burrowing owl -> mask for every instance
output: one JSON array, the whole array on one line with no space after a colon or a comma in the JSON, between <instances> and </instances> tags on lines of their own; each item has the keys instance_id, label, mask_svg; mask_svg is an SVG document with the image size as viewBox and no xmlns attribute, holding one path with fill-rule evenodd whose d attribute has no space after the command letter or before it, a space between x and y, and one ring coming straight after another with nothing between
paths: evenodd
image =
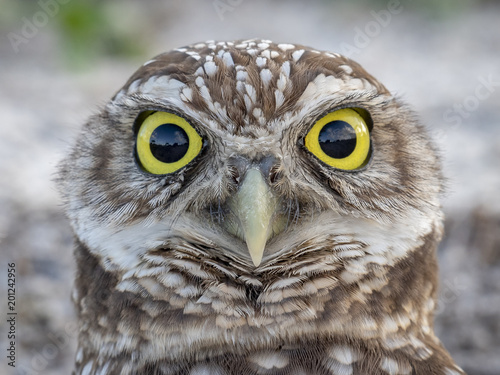
<instances>
[{"instance_id":1,"label":"burrowing owl","mask_svg":"<svg viewBox=\"0 0 500 375\"><path fill-rule=\"evenodd\" d=\"M433 313L436 297L436 247L442 235L442 215L438 198L442 189L439 159L425 131L408 107L356 63L340 55L291 44L276 44L263 39L231 42L205 42L173 50L146 62L98 114L89 120L61 168L60 184L76 239L77 274L74 297L80 320L79 347L76 356L76 374L339 374L462 374L433 332Z\"/></svg>"}]
</instances>

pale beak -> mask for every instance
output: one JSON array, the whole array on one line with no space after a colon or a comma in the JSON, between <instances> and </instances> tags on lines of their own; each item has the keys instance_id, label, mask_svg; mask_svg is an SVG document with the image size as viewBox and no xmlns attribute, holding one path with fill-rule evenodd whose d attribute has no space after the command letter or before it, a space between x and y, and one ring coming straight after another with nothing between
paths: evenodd
<instances>
[{"instance_id":1,"label":"pale beak","mask_svg":"<svg viewBox=\"0 0 500 375\"><path fill-rule=\"evenodd\" d=\"M262 260L267 241L273 234L273 222L278 203L278 199L269 187L258 168L250 168L246 173L237 193L229 199L229 207L238 220L237 226L239 234L246 243L250 255L253 263L256 267L260 265Z\"/></svg>"}]
</instances>

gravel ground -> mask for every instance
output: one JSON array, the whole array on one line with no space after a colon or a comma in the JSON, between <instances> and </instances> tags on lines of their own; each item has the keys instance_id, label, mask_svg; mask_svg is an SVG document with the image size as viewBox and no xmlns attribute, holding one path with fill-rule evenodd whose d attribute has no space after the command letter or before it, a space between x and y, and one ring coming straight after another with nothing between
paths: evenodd
<instances>
[{"instance_id":1,"label":"gravel ground","mask_svg":"<svg viewBox=\"0 0 500 375\"><path fill-rule=\"evenodd\" d=\"M16 262L17 324L16 369L8 368L3 354L0 374L69 374L72 366L76 338L74 313L70 298L74 267L72 257L72 234L60 207L60 202L52 181L55 168L80 126L96 107L109 99L141 62L162 51L200 40L262 37L284 42L297 42L333 51L347 52L392 91L398 93L415 108L442 150L444 167L448 180L448 192L442 201L446 216L446 236L440 248L441 290L436 318L436 331L455 359L471 375L492 375L500 373L500 204L498 197L500 185L500 128L499 124L500 76L500 7L493 4L459 9L440 14L413 10L410 2L404 2L392 13L388 3L377 1L366 7L320 1L219 1L229 5L225 13L217 12L216 2L192 0L171 4L149 1L147 9L129 1L123 2L123 23L143 25L140 43L148 36L145 54L139 58L125 59L102 57L77 70L70 68L53 18L15 54L6 37L0 43L0 245L2 263L0 339L2 354L7 350L6 297L7 263ZM0 35L5 36L10 32L21 32L23 15L29 18L33 14L21 14L6 26L0 23Z\"/></svg>"}]
</instances>

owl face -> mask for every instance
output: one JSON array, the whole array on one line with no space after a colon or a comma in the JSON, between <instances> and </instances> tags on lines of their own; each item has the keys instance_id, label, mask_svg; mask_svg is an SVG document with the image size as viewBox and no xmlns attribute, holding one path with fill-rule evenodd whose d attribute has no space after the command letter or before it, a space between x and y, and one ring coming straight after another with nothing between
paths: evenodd
<instances>
[{"instance_id":1,"label":"owl face","mask_svg":"<svg viewBox=\"0 0 500 375\"><path fill-rule=\"evenodd\" d=\"M435 249L442 233L442 217L438 199L441 188L441 174L437 155L423 128L409 109L356 63L344 57L298 45L276 44L266 40L200 43L163 54L145 63L101 110L89 120L61 167L60 185L76 238L77 277L74 297L81 322L76 367L87 373L150 373L179 374L224 363L226 373L247 373L292 374L291 369L306 369L302 373L376 373L375 368L391 373L437 373L454 364L431 331L436 289Z\"/></svg>"},{"instance_id":2,"label":"owl face","mask_svg":"<svg viewBox=\"0 0 500 375\"><path fill-rule=\"evenodd\" d=\"M231 43L201 43L160 55L144 64L96 117L88 123L72 154L63 167L64 185L69 215L78 237L103 258L106 265L128 272L142 266L149 252L178 246L191 248L200 262L226 261L232 272L258 275L280 263L292 268L303 256L323 262L322 256L314 257L325 241L350 236L360 243L393 244L382 252L387 259L399 258L419 240L415 233L428 232L440 215L437 198L440 190L439 166L432 146L411 112L356 63L344 57L290 44L274 44L269 41L251 40ZM334 252L339 261L342 254Z\"/></svg>"}]
</instances>

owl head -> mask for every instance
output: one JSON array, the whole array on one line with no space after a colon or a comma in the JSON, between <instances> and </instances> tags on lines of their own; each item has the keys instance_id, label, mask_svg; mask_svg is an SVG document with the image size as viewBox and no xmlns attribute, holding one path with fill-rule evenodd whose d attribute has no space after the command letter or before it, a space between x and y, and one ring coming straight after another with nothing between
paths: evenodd
<instances>
[{"instance_id":1,"label":"owl head","mask_svg":"<svg viewBox=\"0 0 500 375\"><path fill-rule=\"evenodd\" d=\"M438 156L425 130L408 107L354 61L340 55L291 44L276 44L265 39L228 42L205 42L173 50L147 61L84 127L68 157L61 163L60 184L69 218L76 236L78 272L75 298L83 321L80 345L103 356L117 347L131 354L140 345L151 358L188 356L210 347L210 353L240 353L261 345L340 336L368 339L393 337L387 347L394 349L394 342L416 354L423 335L431 335L436 283L435 247L442 234L442 216L439 203L442 181ZM395 340L393 336L414 328L420 341L409 338ZM105 289L105 298L96 298Z\"/></svg>"},{"instance_id":2,"label":"owl head","mask_svg":"<svg viewBox=\"0 0 500 375\"><path fill-rule=\"evenodd\" d=\"M290 266L310 257L337 234L342 236L373 231L383 238L425 232L439 215L440 170L436 153L423 128L409 109L355 62L339 55L314 50L300 45L276 44L264 39L237 42L205 42L162 54L145 63L101 111L88 122L62 169L64 192L71 221L79 237L102 257L108 265L127 271L140 264L148 252L173 246L192 246L201 265L220 261L254 275L281 262Z\"/></svg>"}]
</instances>

